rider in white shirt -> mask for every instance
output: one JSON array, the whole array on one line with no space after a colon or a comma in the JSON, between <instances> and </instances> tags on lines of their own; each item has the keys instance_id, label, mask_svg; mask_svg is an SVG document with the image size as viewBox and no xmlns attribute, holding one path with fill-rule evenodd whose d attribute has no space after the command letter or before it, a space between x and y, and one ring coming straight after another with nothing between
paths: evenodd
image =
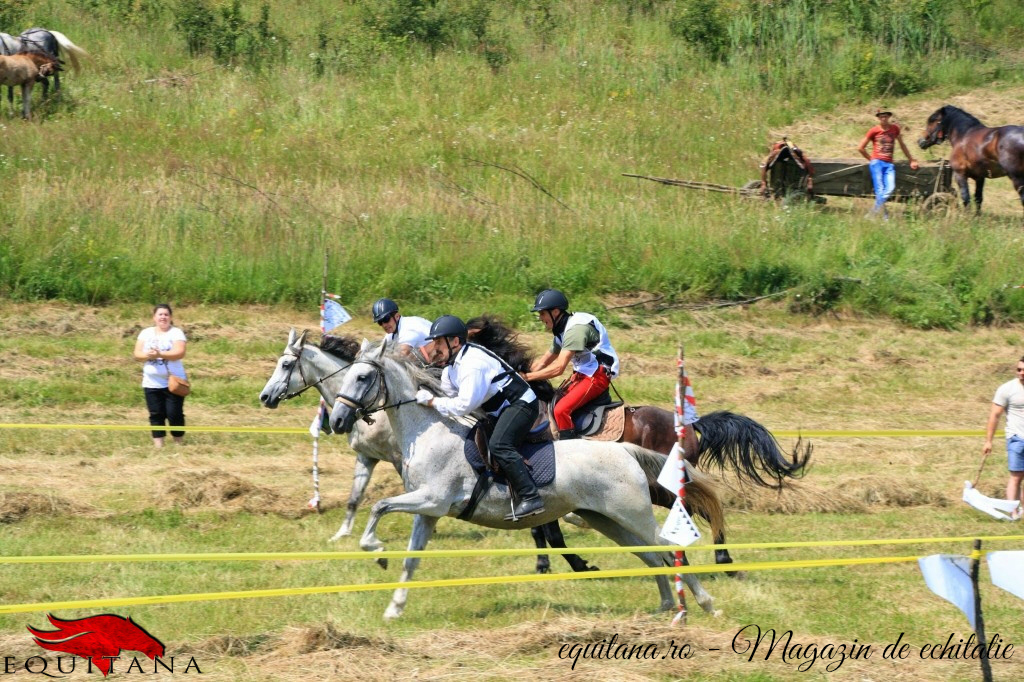
<instances>
[{"instance_id":1,"label":"rider in white shirt","mask_svg":"<svg viewBox=\"0 0 1024 682\"><path fill-rule=\"evenodd\" d=\"M397 349L404 353L410 354L430 343L426 337L430 334L431 322L425 318L412 316L402 316L396 303L388 298L381 298L373 304L372 311L374 322L381 326L386 333L385 342L390 345L397 344Z\"/></svg>"},{"instance_id":2,"label":"rider in white shirt","mask_svg":"<svg viewBox=\"0 0 1024 682\"><path fill-rule=\"evenodd\" d=\"M441 391L446 395L439 398L423 388L415 395L418 403L432 407L445 417L460 417L480 409L498 418L488 445L491 454L508 480L517 501L512 512L504 518L513 521L544 512L543 501L518 450L538 416L539 407L536 395L523 378L498 356L481 346L467 342L467 327L459 317L444 315L432 324L428 340L434 340L434 358L444 364L441 380Z\"/></svg>"}]
</instances>

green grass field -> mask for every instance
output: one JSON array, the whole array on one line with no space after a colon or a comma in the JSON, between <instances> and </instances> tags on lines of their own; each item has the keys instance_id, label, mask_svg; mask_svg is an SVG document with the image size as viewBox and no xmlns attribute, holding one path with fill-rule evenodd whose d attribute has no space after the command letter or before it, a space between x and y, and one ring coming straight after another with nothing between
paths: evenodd
<instances>
[{"instance_id":1,"label":"green grass field","mask_svg":"<svg viewBox=\"0 0 1024 682\"><path fill-rule=\"evenodd\" d=\"M821 208L744 201L623 178L628 172L741 186L754 177L770 142L786 134L816 157L851 157L878 104L895 108L911 147L929 112L950 101L992 124L1019 123L1023 26L1015 0L923 0L914 3L727 0L535 0L227 1L199 0L9 0L0 5L0 31L42 26L60 31L91 54L81 71L64 73L62 96L34 104L30 123L0 111L0 424L64 424L66 430L0 429L0 555L356 550L355 537L328 545L344 514L354 458L339 438L321 442L324 514L307 513L311 443L306 435L196 433L185 447L154 451L145 432L77 430L75 424L144 424L145 412L130 348L156 302L170 301L189 338L186 362L197 388L185 405L190 425L306 428L314 413L313 398L263 411L256 400L292 327L314 327L325 255L328 286L356 316L343 330L361 337L379 333L365 315L374 299L386 294L416 315L500 313L522 329L536 351L548 342L527 311L537 290L554 285L608 325L625 364L618 387L631 404L670 404L678 344L684 344L701 412L729 408L779 431L983 428L993 391L1021 355L1020 206L1005 180L990 181L982 217L922 215L914 205L895 207L889 224L865 219L870 199L836 200ZM748 572L744 580L708 578L721 618L692 611L686 628L671 627L650 579L603 579L415 590L400 621L384 623L387 591L110 608L134 618L211 680L541 679L562 681L867 679L958 680L980 677L977 661L921 660L920 646L968 636L965 617L927 590L913 562ZM964 482L978 473L982 437L814 438L814 464L807 478L780 496L722 484L731 541L740 543L1020 535L1019 527L985 517L959 501ZM0 605L185 593L392 582L400 571L365 560L324 562L150 563L3 566ZM750 624L792 632L801 645L871 644L874 654L832 670L734 654L734 636ZM970 552L969 542L734 551L741 562ZM609 640L692 645L693 658L626 661L558 658L560 647ZM532 558L425 560L416 577L423 580L530 574ZM991 584L982 565L981 592L988 633L1024 647L1024 606ZM441 550L529 547L526 533L489 531L445 518L430 546ZM23 628L44 625L45 612L0 615L0 658L22 661L41 652ZM980 475L983 494L1002 496L1007 462L999 444ZM399 476L380 465L367 496L371 502L402 491ZM378 529L392 550L404 547L411 519L393 514ZM992 663L996 680L1019 680L1024 672L1017 655ZM901 635L914 654L906 660L884 661L881 649ZM605 570L639 567L634 556L586 556ZM566 526L571 547L606 546L596 535ZM1021 548L1021 538L985 549ZM60 611L68 619L96 610Z\"/></svg>"},{"instance_id":2,"label":"green grass field","mask_svg":"<svg viewBox=\"0 0 1024 682\"><path fill-rule=\"evenodd\" d=\"M928 591L914 562L749 572L744 580L705 577L723 617L704 616L691 600L688 627L669 627L670 614L656 614L657 594L650 579L632 578L413 590L404 617L388 624L381 617L390 597L387 591L107 609L137 619L183 660L193 655L212 680L285 680L329 674L344 679L392 679L415 669L423 679L475 676L504 680L532 673L547 679L801 679L798 664L731 654L732 638L746 624L792 631L798 643L872 644L874 657L843 662L839 678L966 679L977 676L977 662L921 661L919 646L969 636L964 616ZM0 434L0 513L4 555L315 551L359 549L355 537L327 545L343 516L353 463L348 447L330 437L321 443L322 516L302 512L310 493L310 438L302 435L196 433L185 446L154 451L145 432L4 430ZM778 432L853 429L982 429L994 387L1007 376L1018 349L1019 327L951 332L917 331L849 316L797 317L765 301L747 309L659 315L655 327L613 329L629 370L618 386L631 403L670 403L676 343L685 343L700 410L738 410ZM814 465L806 478L782 496L723 483L730 541L738 543L1020 535L1018 526L992 520L959 501L963 480L975 477L980 460L981 438L814 438ZM125 308L19 304L4 306L0 422L145 424L136 366L129 358L136 323L147 311ZM4 604L397 581L397 562L385 572L368 560L326 562L136 563L7 566L0 583ZM274 411L259 408L257 396L287 336L287 328L315 322L315 316L283 308L232 309L198 305L175 311L191 339L187 361L197 390L185 403L190 425L306 427L315 409L315 399L301 398ZM969 541L924 544L733 551L738 562L968 553ZM620 661L558 659L560 646L605 641L614 635L630 643L688 643L698 651L691 660ZM425 560L415 578L422 580L530 574L531 557ZM491 531L445 519L429 547L436 549L526 548L531 544L525 533ZM988 632L1014 644L1023 640L1020 602L990 584L983 564L981 590ZM0 650L20 660L40 652L22 628L43 623L44 612L0 615ZM978 483L985 495L1000 496L1005 479L1005 456L997 446ZM403 548L411 521L401 513L385 518L378 532L392 550ZM399 477L381 464L368 493L370 501L401 492ZM883 663L881 649L902 634L916 657ZM630 555L584 555L604 570L640 567ZM599 535L564 526L570 547L608 546ZM996 679L1017 679L1022 669L1016 658L993 662ZM1021 547L1018 541L985 543L986 550ZM346 330L354 334L374 334L365 320ZM97 610L58 611L65 618L97 614ZM694 549L690 560L707 565L711 555ZM534 328L527 337L539 349L544 336ZM557 573L568 569L553 556Z\"/></svg>"}]
</instances>

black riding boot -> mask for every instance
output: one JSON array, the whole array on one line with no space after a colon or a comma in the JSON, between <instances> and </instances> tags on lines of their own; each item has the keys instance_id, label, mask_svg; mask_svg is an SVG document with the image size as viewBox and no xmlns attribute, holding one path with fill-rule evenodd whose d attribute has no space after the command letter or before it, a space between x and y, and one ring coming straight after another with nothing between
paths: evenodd
<instances>
[{"instance_id":1,"label":"black riding boot","mask_svg":"<svg viewBox=\"0 0 1024 682\"><path fill-rule=\"evenodd\" d=\"M558 432L559 436L558 440L569 440L578 438L576 430L572 428L568 429L560 430Z\"/></svg>"},{"instance_id":2,"label":"black riding boot","mask_svg":"<svg viewBox=\"0 0 1024 682\"><path fill-rule=\"evenodd\" d=\"M505 516L505 520L516 521L524 517L543 513L545 511L543 502L531 477L523 461L521 459L513 463L503 466L503 472L508 480L510 489L514 491L518 501L515 505L513 512Z\"/></svg>"}]
</instances>

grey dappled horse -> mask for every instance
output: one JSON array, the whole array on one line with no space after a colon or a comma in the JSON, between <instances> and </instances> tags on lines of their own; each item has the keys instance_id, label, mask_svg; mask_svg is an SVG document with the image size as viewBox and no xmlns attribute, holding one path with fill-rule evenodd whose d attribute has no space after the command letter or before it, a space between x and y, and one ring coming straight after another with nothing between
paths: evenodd
<instances>
[{"instance_id":1,"label":"grey dappled horse","mask_svg":"<svg viewBox=\"0 0 1024 682\"><path fill-rule=\"evenodd\" d=\"M274 409L284 400L297 396L306 390L315 387L329 404L339 392L344 373L358 352L359 343L349 337L328 336L323 339L319 347L305 342L306 332L298 336L293 328L273 373L260 393L260 401L266 407ZM401 477L402 471L401 451L386 419L380 419L371 425L361 421L349 434L349 445L357 455L351 492L346 508L346 517L338 530L330 539L331 543L351 534L357 510L376 465L380 460L391 463ZM565 542L557 522L535 529L534 540L539 549L544 549L545 541L553 547L566 548ZM597 570L575 554L563 554L564 559L574 571ZM546 555L538 555L536 570L542 574L550 571L550 563ZM381 564L386 567L386 560L381 560Z\"/></svg>"},{"instance_id":2,"label":"grey dappled horse","mask_svg":"<svg viewBox=\"0 0 1024 682\"><path fill-rule=\"evenodd\" d=\"M372 348L364 341L363 350L347 371L330 419L331 428L338 433L351 433L359 419L375 411L384 410L402 450L405 493L376 503L359 546L368 551L384 549L374 530L385 514L396 512L415 514L409 550L424 550L441 516L456 517L468 504L478 477L462 454L469 428L413 401L395 410L395 403L411 401L420 385L439 394L439 380L406 358L386 353L383 346ZM506 486L492 486L480 501L468 522L491 528L511 529L544 524L574 511L593 528L621 546L662 545L648 487L649 476L657 477L667 457L635 445L581 440L555 442L557 464L554 482L541 489L546 512L515 523L504 519L510 505ZM722 512L717 496L703 478L696 474L690 486L692 503L700 499L707 516L721 518ZM683 578L704 610L714 613L713 600L693 574L684 574ZM667 575L656 575L663 610L674 609L676 598ZM667 552L636 552L649 567L673 566L672 556ZM398 617L406 606L408 589L398 588L385 613L385 618ZM420 560L412 557L405 559L401 582L410 580Z\"/></svg>"}]
</instances>

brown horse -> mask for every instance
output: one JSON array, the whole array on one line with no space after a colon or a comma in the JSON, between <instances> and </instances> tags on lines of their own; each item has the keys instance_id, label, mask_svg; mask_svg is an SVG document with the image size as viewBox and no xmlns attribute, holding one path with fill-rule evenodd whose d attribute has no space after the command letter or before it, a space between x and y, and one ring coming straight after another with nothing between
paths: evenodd
<instances>
[{"instance_id":1,"label":"brown horse","mask_svg":"<svg viewBox=\"0 0 1024 682\"><path fill-rule=\"evenodd\" d=\"M732 470L739 481L780 490L785 479L801 477L806 470L812 451L811 445L798 441L789 460L776 440L764 426L746 416L726 411L718 411L706 415L691 426L701 438L696 447L686 447L686 459L693 465L706 469ZM653 406L627 407L624 413L624 429L621 441L634 444L667 455L676 441L673 412ZM486 315L467 322L471 339L487 347L509 361L513 368L529 368L530 362L525 345L518 341L516 333L495 316ZM653 503L671 509L676 496L651 479L650 490ZM555 392L548 381L531 383L542 403L541 414L547 414L547 403L553 399ZM712 530L715 544L725 543L724 527L714 523ZM722 549L715 552L716 564L733 563L728 551ZM543 547L543 538L536 532L534 538L539 548Z\"/></svg>"},{"instance_id":2,"label":"brown horse","mask_svg":"<svg viewBox=\"0 0 1024 682\"><path fill-rule=\"evenodd\" d=\"M984 126L976 117L954 106L946 105L934 112L928 119L924 135L918 142L922 150L948 140L951 146L950 164L959 187L964 206L968 207L970 200L968 178L975 180L975 210L980 213L983 197L983 189L986 178L1009 177L1024 207L1024 126L1009 125L993 128Z\"/></svg>"},{"instance_id":3,"label":"brown horse","mask_svg":"<svg viewBox=\"0 0 1024 682\"><path fill-rule=\"evenodd\" d=\"M0 85L7 85L10 89L19 84L22 89L22 116L26 119L30 119L30 110L31 94L34 83L38 80L57 73L58 67L58 61L40 53L24 53L10 56L0 55ZM8 97L13 112L13 90L9 90Z\"/></svg>"}]
</instances>

